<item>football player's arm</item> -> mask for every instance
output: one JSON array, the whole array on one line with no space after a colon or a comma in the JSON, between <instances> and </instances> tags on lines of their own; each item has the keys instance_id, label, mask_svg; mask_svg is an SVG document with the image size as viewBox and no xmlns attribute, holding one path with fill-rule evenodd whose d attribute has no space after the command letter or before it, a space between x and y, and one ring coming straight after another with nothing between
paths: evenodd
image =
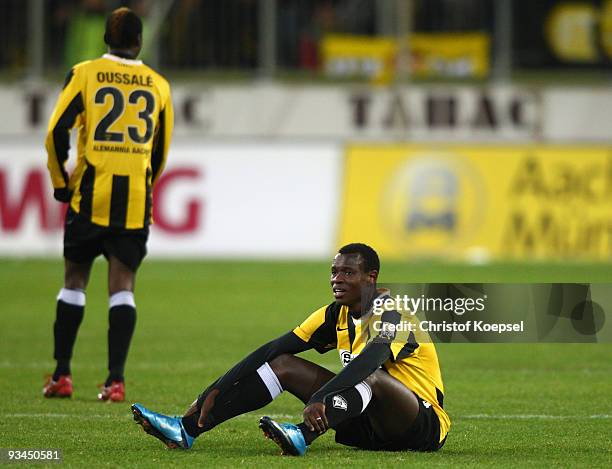
<instances>
[{"instance_id":1,"label":"football player's arm","mask_svg":"<svg viewBox=\"0 0 612 469\"><path fill-rule=\"evenodd\" d=\"M391 357L391 349L389 344L373 341L367 345L361 353L356 357L332 379L316 392L312 396L307 405L315 403L322 403L327 395L333 393L337 393L354 386L364 380L373 373L386 361Z\"/></svg>"},{"instance_id":2,"label":"football player's arm","mask_svg":"<svg viewBox=\"0 0 612 469\"><path fill-rule=\"evenodd\" d=\"M174 117L172 100L168 89L168 95L159 114L158 126L153 145L151 159L152 183L155 184L163 170L166 164L168 152L173 131L174 123Z\"/></svg>"},{"instance_id":3,"label":"football player's arm","mask_svg":"<svg viewBox=\"0 0 612 469\"><path fill-rule=\"evenodd\" d=\"M69 177L65 167L66 162L69 156L70 140L70 131L75 125L78 116L84 112L84 105L78 77L74 75L79 73L73 68L67 76L63 89L59 97L49 122L45 143L48 157L47 164L54 190L55 199L62 202L69 202L71 195L71 191L68 185Z\"/></svg>"},{"instance_id":4,"label":"football player's arm","mask_svg":"<svg viewBox=\"0 0 612 469\"><path fill-rule=\"evenodd\" d=\"M401 318L400 314L396 311L387 311L381 316L381 333L370 342L366 346L362 352L358 355L332 379L321 388L313 394L307 406L316 403L322 403L327 395L333 393L337 393L354 386L368 377L373 373L384 363L389 359L393 357L391 346L394 337L394 333L386 333L382 331L387 330L390 325L394 326L398 324Z\"/></svg>"}]
</instances>

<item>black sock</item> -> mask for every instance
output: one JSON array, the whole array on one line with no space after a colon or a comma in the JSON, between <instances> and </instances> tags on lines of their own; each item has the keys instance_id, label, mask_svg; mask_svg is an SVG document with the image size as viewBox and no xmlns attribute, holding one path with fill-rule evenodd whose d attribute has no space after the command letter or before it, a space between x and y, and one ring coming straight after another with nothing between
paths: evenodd
<instances>
[{"instance_id":1,"label":"black sock","mask_svg":"<svg viewBox=\"0 0 612 469\"><path fill-rule=\"evenodd\" d=\"M319 436L320 436L318 432L310 430L306 425L306 424L302 422L302 423L298 424L297 426L301 431L304 437L306 444L309 445Z\"/></svg>"},{"instance_id":2,"label":"black sock","mask_svg":"<svg viewBox=\"0 0 612 469\"><path fill-rule=\"evenodd\" d=\"M215 400L215 404L211 410L205 423L201 429L197 424L200 414L201 406L206 396L203 394L198 399L198 410L193 414L182 419L183 424L188 434L195 437L213 428L217 425L229 419L241 414L258 409L272 402L272 398L270 392L257 372L243 378L237 382L227 391L218 395Z\"/></svg>"},{"instance_id":3,"label":"black sock","mask_svg":"<svg viewBox=\"0 0 612 469\"><path fill-rule=\"evenodd\" d=\"M77 306L58 299L56 307L56 320L54 324L54 357L57 363L52 379L56 381L62 375L71 374L70 362L74 345L79 327L82 321L84 314L84 306Z\"/></svg>"},{"instance_id":4,"label":"black sock","mask_svg":"<svg viewBox=\"0 0 612 469\"><path fill-rule=\"evenodd\" d=\"M114 381L124 382L124 369L132 336L134 331L136 320L136 309L130 305L123 304L111 307L109 313L108 346L108 363L109 375L104 386L108 386Z\"/></svg>"},{"instance_id":5,"label":"black sock","mask_svg":"<svg viewBox=\"0 0 612 469\"><path fill-rule=\"evenodd\" d=\"M354 386L339 393L330 394L326 395L324 400L325 408L325 413L330 427L334 428L345 420L358 416L362 412L363 406L363 400L360 394ZM310 445L320 434L315 431L311 431L303 422L297 425L302 432L307 445Z\"/></svg>"}]
</instances>

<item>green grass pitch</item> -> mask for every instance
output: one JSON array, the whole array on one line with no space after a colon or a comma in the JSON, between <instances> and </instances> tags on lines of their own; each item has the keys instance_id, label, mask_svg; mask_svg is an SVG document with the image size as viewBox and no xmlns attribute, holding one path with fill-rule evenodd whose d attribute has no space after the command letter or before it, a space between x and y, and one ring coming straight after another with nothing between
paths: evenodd
<instances>
[{"instance_id":1,"label":"green grass pitch","mask_svg":"<svg viewBox=\"0 0 612 469\"><path fill-rule=\"evenodd\" d=\"M107 313L106 264L96 263L88 292L86 313L75 348L73 367L75 394L71 400L45 400L41 394L44 375L52 371L52 331L55 297L61 285L62 265L60 260L5 260L0 260L0 448L61 448L64 467L380 467L453 466L612 467L612 344L586 345L568 344L509 345L439 344L438 349L446 388L445 405L454 423L444 449L435 454L362 452L334 444L332 431L319 439L302 459L281 457L276 446L263 438L257 426L259 416L270 414L287 421L298 421L303 407L291 395L283 395L269 407L231 420L197 440L192 451L169 451L132 421L129 404L137 400L152 409L172 414L181 414L206 385L259 344L289 330L316 308L330 301L328 279L329 262L193 262L145 261L139 275L137 289L138 322L126 372L128 403L106 404L95 402L96 386L105 378ZM441 264L383 264L382 282L416 282L439 281L483 282L585 281L612 282L612 266L579 264L466 266ZM305 355L334 371L341 367L336 353Z\"/></svg>"}]
</instances>

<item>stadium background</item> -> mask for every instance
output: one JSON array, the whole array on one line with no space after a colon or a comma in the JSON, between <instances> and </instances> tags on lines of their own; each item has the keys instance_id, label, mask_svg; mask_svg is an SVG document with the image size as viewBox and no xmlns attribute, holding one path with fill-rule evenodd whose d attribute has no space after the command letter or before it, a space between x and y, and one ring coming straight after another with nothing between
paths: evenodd
<instances>
[{"instance_id":1,"label":"stadium background","mask_svg":"<svg viewBox=\"0 0 612 469\"><path fill-rule=\"evenodd\" d=\"M76 402L46 402L39 395L43 374L51 370L53 300L61 284L61 207L53 201L46 171L43 143L46 123L65 73L74 62L103 54L102 31L106 12L126 3L145 17L144 59L170 79L176 108L176 130L166 173L158 185L149 257L141 269L137 294L139 321L128 367L128 397L168 412L181 412L202 387L259 344L291 327L327 300L328 259L340 244L356 240L371 243L381 253L383 282L610 282L612 207L611 113L612 1L599 1L373 0L234 0L116 1L4 0L0 5L0 275L2 310L0 381L5 398L0 405L3 446L63 448L68 464L147 466L157 464L272 465L280 462L257 436L256 415L242 417L213 433L194 455L167 455L130 425L127 406L99 407L92 397L104 374L106 306L104 263L96 264L88 293L87 312L75 350ZM529 345L440 345L439 350L454 429L445 450L438 455L372 455L335 448L329 435L311 455L328 464L492 464L513 466L519 456L526 464L605 465L610 463L610 344L533 344ZM285 396L265 411L296 420L300 406ZM332 369L340 367L336 356L310 356Z\"/></svg>"}]
</instances>

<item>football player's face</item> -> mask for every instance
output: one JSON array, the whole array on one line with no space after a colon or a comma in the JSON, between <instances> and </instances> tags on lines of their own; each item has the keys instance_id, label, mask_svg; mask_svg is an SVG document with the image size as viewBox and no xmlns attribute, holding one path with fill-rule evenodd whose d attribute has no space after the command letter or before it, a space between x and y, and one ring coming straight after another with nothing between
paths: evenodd
<instances>
[{"instance_id":1,"label":"football player's face","mask_svg":"<svg viewBox=\"0 0 612 469\"><path fill-rule=\"evenodd\" d=\"M376 281L376 271L366 272L363 271L363 257L359 254L337 254L332 262L331 271L331 285L333 294L337 303L351 307L356 307L360 305L363 289L374 285Z\"/></svg>"}]
</instances>

